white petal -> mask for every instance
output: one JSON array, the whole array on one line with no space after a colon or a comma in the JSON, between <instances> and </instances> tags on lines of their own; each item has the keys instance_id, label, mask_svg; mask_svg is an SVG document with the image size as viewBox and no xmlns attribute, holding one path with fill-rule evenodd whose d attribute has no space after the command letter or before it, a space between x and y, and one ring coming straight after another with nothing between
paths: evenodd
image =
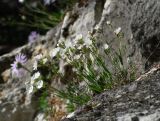
<instances>
[{"instance_id":1,"label":"white petal","mask_svg":"<svg viewBox=\"0 0 160 121\"><path fill-rule=\"evenodd\" d=\"M86 46L88 46L92 45L92 40L90 40L89 38L84 41Z\"/></svg>"},{"instance_id":2,"label":"white petal","mask_svg":"<svg viewBox=\"0 0 160 121\"><path fill-rule=\"evenodd\" d=\"M81 50L83 47L83 45L79 45L77 49Z\"/></svg>"},{"instance_id":3,"label":"white petal","mask_svg":"<svg viewBox=\"0 0 160 121\"><path fill-rule=\"evenodd\" d=\"M39 89L43 87L43 81L41 80L36 83L36 87Z\"/></svg>"},{"instance_id":4,"label":"white petal","mask_svg":"<svg viewBox=\"0 0 160 121\"><path fill-rule=\"evenodd\" d=\"M43 60L43 64L45 64L48 60L49 59L45 58Z\"/></svg>"},{"instance_id":5,"label":"white petal","mask_svg":"<svg viewBox=\"0 0 160 121\"><path fill-rule=\"evenodd\" d=\"M104 48L105 50L109 48L109 45L108 44L104 44Z\"/></svg>"},{"instance_id":6,"label":"white petal","mask_svg":"<svg viewBox=\"0 0 160 121\"><path fill-rule=\"evenodd\" d=\"M34 80L39 78L40 77L40 73L38 72L36 72L31 78L31 80Z\"/></svg>"},{"instance_id":7,"label":"white petal","mask_svg":"<svg viewBox=\"0 0 160 121\"><path fill-rule=\"evenodd\" d=\"M95 30L100 30L100 26L98 25L96 25L95 28Z\"/></svg>"},{"instance_id":8,"label":"white petal","mask_svg":"<svg viewBox=\"0 0 160 121\"><path fill-rule=\"evenodd\" d=\"M37 70L37 69L38 64L36 60L33 64L33 70Z\"/></svg>"},{"instance_id":9,"label":"white petal","mask_svg":"<svg viewBox=\"0 0 160 121\"><path fill-rule=\"evenodd\" d=\"M29 94L33 92L33 85L28 85L27 84L26 89Z\"/></svg>"},{"instance_id":10,"label":"white petal","mask_svg":"<svg viewBox=\"0 0 160 121\"><path fill-rule=\"evenodd\" d=\"M66 40L65 43L65 47L67 48L71 47L71 49L73 45L71 41L70 40Z\"/></svg>"},{"instance_id":11,"label":"white petal","mask_svg":"<svg viewBox=\"0 0 160 121\"><path fill-rule=\"evenodd\" d=\"M19 0L20 3L23 3L25 1L23 0Z\"/></svg>"},{"instance_id":12,"label":"white petal","mask_svg":"<svg viewBox=\"0 0 160 121\"><path fill-rule=\"evenodd\" d=\"M74 58L75 60L79 60L81 56L82 55L75 55Z\"/></svg>"},{"instance_id":13,"label":"white petal","mask_svg":"<svg viewBox=\"0 0 160 121\"><path fill-rule=\"evenodd\" d=\"M127 57L127 63L130 63L131 61L129 57Z\"/></svg>"},{"instance_id":14,"label":"white petal","mask_svg":"<svg viewBox=\"0 0 160 121\"><path fill-rule=\"evenodd\" d=\"M35 60L39 61L38 60L42 59L43 55L42 54L38 54L40 55L36 55L35 58L34 56Z\"/></svg>"},{"instance_id":15,"label":"white petal","mask_svg":"<svg viewBox=\"0 0 160 121\"><path fill-rule=\"evenodd\" d=\"M111 23L111 21L107 21L107 25L110 25Z\"/></svg>"},{"instance_id":16,"label":"white petal","mask_svg":"<svg viewBox=\"0 0 160 121\"><path fill-rule=\"evenodd\" d=\"M56 48L54 48L50 53L50 55L52 58L55 57L60 50L60 48L58 47Z\"/></svg>"},{"instance_id":17,"label":"white petal","mask_svg":"<svg viewBox=\"0 0 160 121\"><path fill-rule=\"evenodd\" d=\"M35 80L34 81L34 77L32 75L30 84L33 85Z\"/></svg>"},{"instance_id":18,"label":"white petal","mask_svg":"<svg viewBox=\"0 0 160 121\"><path fill-rule=\"evenodd\" d=\"M80 34L76 36L75 40L79 40L83 39L83 35L81 34Z\"/></svg>"},{"instance_id":19,"label":"white petal","mask_svg":"<svg viewBox=\"0 0 160 121\"><path fill-rule=\"evenodd\" d=\"M121 32L121 27L119 27L113 32L117 35Z\"/></svg>"}]
</instances>

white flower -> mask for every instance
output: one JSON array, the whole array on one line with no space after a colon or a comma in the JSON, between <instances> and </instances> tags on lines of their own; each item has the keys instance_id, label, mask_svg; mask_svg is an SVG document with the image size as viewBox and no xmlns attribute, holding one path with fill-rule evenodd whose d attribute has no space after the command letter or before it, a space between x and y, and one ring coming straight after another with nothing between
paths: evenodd
<instances>
[{"instance_id":1,"label":"white flower","mask_svg":"<svg viewBox=\"0 0 160 121\"><path fill-rule=\"evenodd\" d=\"M33 76L32 75L30 84L33 85L35 81Z\"/></svg>"},{"instance_id":2,"label":"white flower","mask_svg":"<svg viewBox=\"0 0 160 121\"><path fill-rule=\"evenodd\" d=\"M107 25L111 25L111 21L107 21Z\"/></svg>"},{"instance_id":3,"label":"white flower","mask_svg":"<svg viewBox=\"0 0 160 121\"><path fill-rule=\"evenodd\" d=\"M34 80L34 76L31 76L31 84Z\"/></svg>"},{"instance_id":4,"label":"white flower","mask_svg":"<svg viewBox=\"0 0 160 121\"><path fill-rule=\"evenodd\" d=\"M52 58L55 57L60 50L60 48L58 47L56 48L54 48L50 53L50 55Z\"/></svg>"},{"instance_id":5,"label":"white flower","mask_svg":"<svg viewBox=\"0 0 160 121\"><path fill-rule=\"evenodd\" d=\"M27 85L26 84L26 89L29 94L33 92L33 85L29 85L31 84Z\"/></svg>"},{"instance_id":6,"label":"white flower","mask_svg":"<svg viewBox=\"0 0 160 121\"><path fill-rule=\"evenodd\" d=\"M72 42L70 40L66 40L65 43L65 47L67 48L71 47L72 49L73 45Z\"/></svg>"},{"instance_id":7,"label":"white flower","mask_svg":"<svg viewBox=\"0 0 160 121\"><path fill-rule=\"evenodd\" d=\"M74 58L75 60L79 60L81 56L82 55L75 55Z\"/></svg>"},{"instance_id":8,"label":"white flower","mask_svg":"<svg viewBox=\"0 0 160 121\"><path fill-rule=\"evenodd\" d=\"M33 64L33 70L37 70L37 69L38 64L36 60Z\"/></svg>"},{"instance_id":9,"label":"white flower","mask_svg":"<svg viewBox=\"0 0 160 121\"><path fill-rule=\"evenodd\" d=\"M77 49L80 50L82 49L84 45L79 45Z\"/></svg>"},{"instance_id":10,"label":"white flower","mask_svg":"<svg viewBox=\"0 0 160 121\"><path fill-rule=\"evenodd\" d=\"M63 43L65 42L64 39L63 40L62 38L58 40L57 46L58 46Z\"/></svg>"},{"instance_id":11,"label":"white flower","mask_svg":"<svg viewBox=\"0 0 160 121\"><path fill-rule=\"evenodd\" d=\"M55 2L57 0L44 0L44 4L46 5L50 5L50 4Z\"/></svg>"},{"instance_id":12,"label":"white flower","mask_svg":"<svg viewBox=\"0 0 160 121\"><path fill-rule=\"evenodd\" d=\"M113 32L117 35L121 32L121 27L119 27Z\"/></svg>"},{"instance_id":13,"label":"white flower","mask_svg":"<svg viewBox=\"0 0 160 121\"><path fill-rule=\"evenodd\" d=\"M127 57L127 63L130 63L131 61L129 57Z\"/></svg>"},{"instance_id":14,"label":"white flower","mask_svg":"<svg viewBox=\"0 0 160 121\"><path fill-rule=\"evenodd\" d=\"M39 60L42 59L43 56L41 55L43 54L38 54L40 55L37 55L34 57L37 62Z\"/></svg>"},{"instance_id":15,"label":"white flower","mask_svg":"<svg viewBox=\"0 0 160 121\"><path fill-rule=\"evenodd\" d=\"M86 43L83 43L87 46L93 45L92 44L92 40L90 40L89 38L84 41Z\"/></svg>"},{"instance_id":16,"label":"white flower","mask_svg":"<svg viewBox=\"0 0 160 121\"><path fill-rule=\"evenodd\" d=\"M45 64L47 64L45 63L49 60L46 58L45 58L42 60L44 65Z\"/></svg>"},{"instance_id":17,"label":"white flower","mask_svg":"<svg viewBox=\"0 0 160 121\"><path fill-rule=\"evenodd\" d=\"M39 78L40 77L40 73L38 72L36 72L31 78L31 80L35 80Z\"/></svg>"},{"instance_id":18,"label":"white flower","mask_svg":"<svg viewBox=\"0 0 160 121\"><path fill-rule=\"evenodd\" d=\"M83 35L82 34L78 34L75 39L75 40L79 40L83 39Z\"/></svg>"},{"instance_id":19,"label":"white flower","mask_svg":"<svg viewBox=\"0 0 160 121\"><path fill-rule=\"evenodd\" d=\"M98 25L96 25L95 28L95 30L100 30L100 26Z\"/></svg>"},{"instance_id":20,"label":"white flower","mask_svg":"<svg viewBox=\"0 0 160 121\"><path fill-rule=\"evenodd\" d=\"M88 31L88 35L92 35L92 32L90 31Z\"/></svg>"},{"instance_id":21,"label":"white flower","mask_svg":"<svg viewBox=\"0 0 160 121\"><path fill-rule=\"evenodd\" d=\"M73 73L74 72L77 72L78 71L77 68L72 68Z\"/></svg>"},{"instance_id":22,"label":"white flower","mask_svg":"<svg viewBox=\"0 0 160 121\"><path fill-rule=\"evenodd\" d=\"M34 75L34 79L38 79L40 77L40 73L38 72L37 71Z\"/></svg>"},{"instance_id":23,"label":"white flower","mask_svg":"<svg viewBox=\"0 0 160 121\"><path fill-rule=\"evenodd\" d=\"M23 0L19 0L20 3L23 3L25 1Z\"/></svg>"},{"instance_id":24,"label":"white flower","mask_svg":"<svg viewBox=\"0 0 160 121\"><path fill-rule=\"evenodd\" d=\"M39 89L43 87L43 81L41 80L37 82L36 83L36 87Z\"/></svg>"},{"instance_id":25,"label":"white flower","mask_svg":"<svg viewBox=\"0 0 160 121\"><path fill-rule=\"evenodd\" d=\"M34 57L35 61L33 64L33 70L37 70L38 62L39 60L43 58L43 55L41 54L39 54Z\"/></svg>"},{"instance_id":26,"label":"white flower","mask_svg":"<svg viewBox=\"0 0 160 121\"><path fill-rule=\"evenodd\" d=\"M109 47L109 45L108 44L104 44L104 48L106 51Z\"/></svg>"}]
</instances>

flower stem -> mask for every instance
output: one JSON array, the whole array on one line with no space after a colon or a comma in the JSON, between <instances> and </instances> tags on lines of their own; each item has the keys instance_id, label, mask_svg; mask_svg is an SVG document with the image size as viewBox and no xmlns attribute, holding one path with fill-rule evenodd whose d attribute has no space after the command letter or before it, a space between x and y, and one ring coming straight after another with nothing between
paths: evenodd
<instances>
[{"instance_id":1,"label":"flower stem","mask_svg":"<svg viewBox=\"0 0 160 121\"><path fill-rule=\"evenodd\" d=\"M27 71L27 72L32 73L30 70L21 64L21 67Z\"/></svg>"}]
</instances>

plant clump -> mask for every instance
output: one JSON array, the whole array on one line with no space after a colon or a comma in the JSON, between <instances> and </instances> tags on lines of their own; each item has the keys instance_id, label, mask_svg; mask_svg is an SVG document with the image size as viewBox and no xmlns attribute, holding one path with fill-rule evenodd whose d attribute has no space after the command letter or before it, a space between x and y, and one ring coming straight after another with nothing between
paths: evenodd
<instances>
[{"instance_id":1,"label":"plant clump","mask_svg":"<svg viewBox=\"0 0 160 121\"><path fill-rule=\"evenodd\" d=\"M122 57L125 49L125 47L120 47L117 51L112 48L112 46L107 43L103 45L103 52L108 59L106 63L105 58L100 51L97 45L97 39L92 32L89 32L87 37L85 38L80 34L76 36L74 40L59 40L57 47L51 50L48 55L44 55L40 54L34 57L33 70L26 69L25 64L27 60L25 54L20 54L16 56L16 59L12 65L12 72L17 74L19 76L22 70L26 70L31 74L31 78L29 82L26 82L26 89L28 94L35 93L39 91L41 92L40 102L40 106L43 111L50 111L56 113L51 107L48 102L49 102L48 97L52 95L57 96L65 102L66 106L65 108L70 112L74 111L78 107L85 104L90 101L93 96L102 92L113 88L119 85L121 85L134 80L135 78L135 67L133 63L127 58L128 67L124 67L124 61ZM62 89L52 85L52 80L59 80L66 81L65 85ZM123 34L120 27L114 31L115 35L118 39L123 39ZM68 76L71 78L66 78L64 73L65 73L63 69L59 66L58 62L63 62L64 68L68 68ZM38 34L34 32L30 34L30 39L34 39L34 36ZM95 30L98 32L100 30Z\"/></svg>"}]
</instances>

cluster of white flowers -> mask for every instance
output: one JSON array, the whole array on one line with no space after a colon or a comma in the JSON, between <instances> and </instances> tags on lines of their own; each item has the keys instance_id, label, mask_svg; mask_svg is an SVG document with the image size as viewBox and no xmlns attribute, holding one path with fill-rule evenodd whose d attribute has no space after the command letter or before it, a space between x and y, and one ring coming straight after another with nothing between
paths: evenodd
<instances>
[{"instance_id":1,"label":"cluster of white flowers","mask_svg":"<svg viewBox=\"0 0 160 121\"><path fill-rule=\"evenodd\" d=\"M31 76L31 80L28 84L27 82L27 87L28 93L32 93L34 89L34 88L39 89L41 89L44 85L44 81L42 80L42 76L38 70L39 65L39 61L42 66L46 64L48 60L49 61L53 61L55 58L55 57L59 59L59 60L63 60L70 64L73 62L82 62L83 65L87 72L88 71L89 71L87 63L88 59L91 60L92 63L94 63L95 59L94 55L92 52L92 48L94 47L93 43L93 39L90 33L88 33L88 35L85 40L82 35L82 34L77 35L74 40L59 40L59 41L56 48L52 49L49 53L50 59L52 60L49 60L41 54L35 56L34 59L35 60L33 64L33 71L37 71ZM104 45L104 50L109 49L108 43Z\"/></svg>"},{"instance_id":2,"label":"cluster of white flowers","mask_svg":"<svg viewBox=\"0 0 160 121\"><path fill-rule=\"evenodd\" d=\"M89 59L90 59L93 64L95 59L95 58L92 53L92 49L94 45L93 44L93 38L90 31L89 33L88 31L88 34L85 39L84 39L82 34L78 34L75 38L76 39L70 40L61 40L63 39L59 40L59 41L56 48L53 49L50 53L50 57L52 58L56 56L58 55L56 54L58 54L60 58L66 61L66 62L71 64L72 62L76 62L76 61L84 63L86 63L88 58ZM109 45L107 44L105 44L103 49L105 50L109 49Z\"/></svg>"},{"instance_id":3,"label":"cluster of white flowers","mask_svg":"<svg viewBox=\"0 0 160 121\"><path fill-rule=\"evenodd\" d=\"M40 79L41 75L40 72L37 72L32 75L34 76L31 76L31 81L27 83L26 84L27 88L27 92L30 93L32 93L34 89L35 86L38 90L39 89L43 87L43 80Z\"/></svg>"},{"instance_id":4,"label":"cluster of white flowers","mask_svg":"<svg viewBox=\"0 0 160 121\"><path fill-rule=\"evenodd\" d=\"M68 62L72 62L72 61L80 59L81 55L79 52L77 53L79 54L75 53L77 52L77 50L80 51L85 47L88 47L92 45L92 41L88 38L89 39L84 40L82 34L80 34L76 36L74 40L59 40L59 41L56 48L53 49L50 53L50 57L52 58L56 56L58 55L56 54L59 54L61 58L62 59L66 60Z\"/></svg>"},{"instance_id":5,"label":"cluster of white flowers","mask_svg":"<svg viewBox=\"0 0 160 121\"><path fill-rule=\"evenodd\" d=\"M37 71L31 76L31 78L30 82L27 82L26 85L26 89L29 94L33 92L34 88L37 89L39 89L43 87L44 83L45 82L41 79L41 75L39 71L38 72L38 67L39 61L42 61L43 65L44 64L49 60L47 58L43 58L43 55L42 54L38 54L40 55L36 55L34 58L33 69L33 71Z\"/></svg>"},{"instance_id":6,"label":"cluster of white flowers","mask_svg":"<svg viewBox=\"0 0 160 121\"><path fill-rule=\"evenodd\" d=\"M43 80L40 80L36 82L36 86L38 90L39 89L43 87Z\"/></svg>"}]
</instances>

